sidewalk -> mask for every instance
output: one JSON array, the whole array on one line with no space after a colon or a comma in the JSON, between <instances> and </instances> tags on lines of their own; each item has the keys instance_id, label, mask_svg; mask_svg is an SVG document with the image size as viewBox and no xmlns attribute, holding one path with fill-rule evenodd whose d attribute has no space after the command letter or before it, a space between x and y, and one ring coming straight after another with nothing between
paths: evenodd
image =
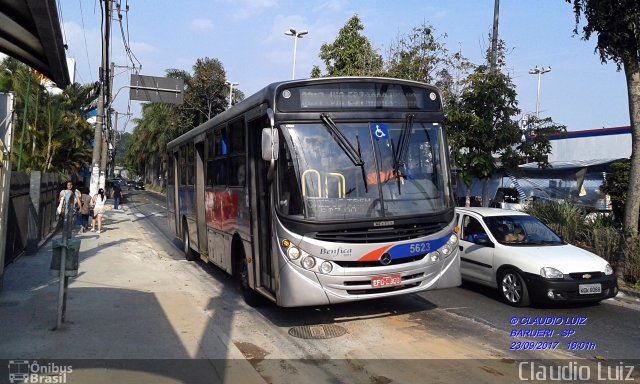
<instances>
[{"instance_id":1,"label":"sidewalk","mask_svg":"<svg viewBox=\"0 0 640 384\"><path fill-rule=\"evenodd\" d=\"M105 383L110 382L154 383L203 382L253 383L264 382L225 333L221 331L194 297L186 290L182 281L173 274L167 259L155 252L133 221L136 217L129 213L125 205L122 210L110 210L106 212L101 235L94 232L74 233L75 238L81 240L79 274L70 280L65 324L62 330L52 330L56 325L58 301L58 278L49 271L52 252L51 240L42 246L35 255L22 256L5 270L4 290L0 294L0 359L47 363L47 359L56 359L58 365L70 365L74 370L65 377L67 383L79 382ZM0 361L0 383L9 382L8 365ZM52 239L61 238L58 232Z\"/></svg>"}]
</instances>

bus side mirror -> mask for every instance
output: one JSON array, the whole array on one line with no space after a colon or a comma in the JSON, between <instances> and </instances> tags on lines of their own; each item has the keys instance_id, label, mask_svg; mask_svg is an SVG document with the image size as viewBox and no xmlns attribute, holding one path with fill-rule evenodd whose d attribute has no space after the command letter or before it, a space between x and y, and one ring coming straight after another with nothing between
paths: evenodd
<instances>
[{"instance_id":1,"label":"bus side mirror","mask_svg":"<svg viewBox=\"0 0 640 384\"><path fill-rule=\"evenodd\" d=\"M277 160L279 151L279 140L278 131L274 129L270 128L263 128L262 133L262 158L266 161Z\"/></svg>"}]
</instances>

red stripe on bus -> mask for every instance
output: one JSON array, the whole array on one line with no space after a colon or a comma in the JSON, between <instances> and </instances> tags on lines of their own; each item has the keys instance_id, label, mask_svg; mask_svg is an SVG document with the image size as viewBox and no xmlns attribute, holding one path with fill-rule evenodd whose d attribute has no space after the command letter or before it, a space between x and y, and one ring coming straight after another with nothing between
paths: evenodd
<instances>
[{"instance_id":1,"label":"red stripe on bus","mask_svg":"<svg viewBox=\"0 0 640 384\"><path fill-rule=\"evenodd\" d=\"M379 259L382 255L384 253L393 246L389 245L381 248L379 248L368 253L359 259L357 260L360 261L374 261L379 260Z\"/></svg>"}]
</instances>

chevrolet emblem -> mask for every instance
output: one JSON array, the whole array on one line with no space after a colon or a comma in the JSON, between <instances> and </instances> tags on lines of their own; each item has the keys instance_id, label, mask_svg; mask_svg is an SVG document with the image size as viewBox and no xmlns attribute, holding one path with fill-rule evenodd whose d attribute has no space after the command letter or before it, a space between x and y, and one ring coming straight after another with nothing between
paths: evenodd
<instances>
[{"instance_id":1,"label":"chevrolet emblem","mask_svg":"<svg viewBox=\"0 0 640 384\"><path fill-rule=\"evenodd\" d=\"M583 274L582 277L584 279L589 279L593 276L590 274Z\"/></svg>"}]
</instances>

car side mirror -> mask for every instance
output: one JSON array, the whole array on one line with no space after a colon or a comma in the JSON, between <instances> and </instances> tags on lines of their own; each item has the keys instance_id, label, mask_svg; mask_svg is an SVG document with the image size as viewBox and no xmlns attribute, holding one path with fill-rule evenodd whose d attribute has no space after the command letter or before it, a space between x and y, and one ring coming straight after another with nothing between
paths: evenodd
<instances>
[{"instance_id":1,"label":"car side mirror","mask_svg":"<svg viewBox=\"0 0 640 384\"><path fill-rule=\"evenodd\" d=\"M477 238L475 242L475 244L488 247L494 247L494 243L490 240L487 238Z\"/></svg>"}]
</instances>

